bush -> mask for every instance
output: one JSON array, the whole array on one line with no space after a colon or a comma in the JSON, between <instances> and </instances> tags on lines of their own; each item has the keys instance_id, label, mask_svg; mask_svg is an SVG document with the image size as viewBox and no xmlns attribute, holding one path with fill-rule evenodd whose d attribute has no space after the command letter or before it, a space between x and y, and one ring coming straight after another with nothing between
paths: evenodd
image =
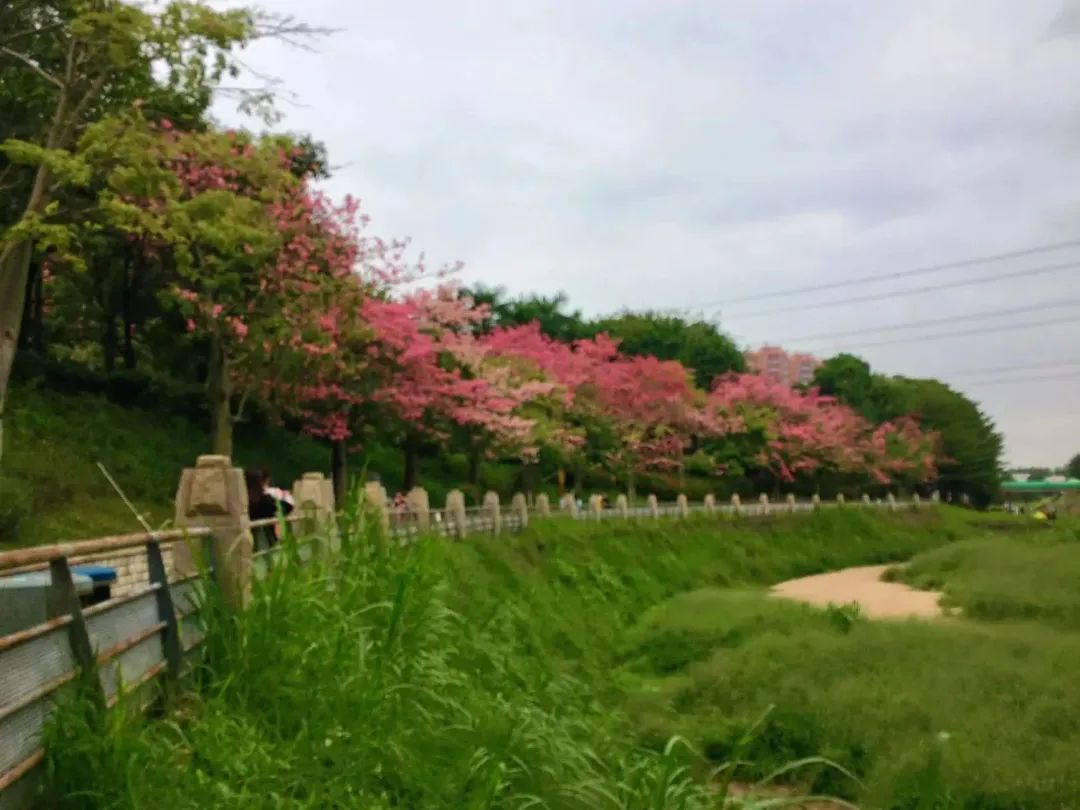
<instances>
[{"instance_id":1,"label":"bush","mask_svg":"<svg viewBox=\"0 0 1080 810\"><path fill-rule=\"evenodd\" d=\"M7 542L13 542L17 540L24 523L31 513L33 504L33 492L31 487L25 482L16 478L0 476L0 543Z\"/></svg>"}]
</instances>

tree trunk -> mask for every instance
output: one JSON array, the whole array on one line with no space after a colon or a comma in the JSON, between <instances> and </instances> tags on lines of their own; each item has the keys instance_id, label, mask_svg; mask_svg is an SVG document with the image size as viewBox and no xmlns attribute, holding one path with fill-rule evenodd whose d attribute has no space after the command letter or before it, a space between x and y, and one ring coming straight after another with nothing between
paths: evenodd
<instances>
[{"instance_id":1,"label":"tree trunk","mask_svg":"<svg viewBox=\"0 0 1080 810\"><path fill-rule=\"evenodd\" d=\"M230 407L230 389L227 363L220 337L212 336L210 344L209 370L207 388L211 419L212 453L219 455L231 456L232 446L232 429L233 425Z\"/></svg>"},{"instance_id":2,"label":"tree trunk","mask_svg":"<svg viewBox=\"0 0 1080 810\"><path fill-rule=\"evenodd\" d=\"M627 473L627 477L626 481L627 487L627 497L630 504L633 505L636 499L636 484L634 472L631 468Z\"/></svg>"},{"instance_id":3,"label":"tree trunk","mask_svg":"<svg viewBox=\"0 0 1080 810\"><path fill-rule=\"evenodd\" d=\"M477 442L473 441L470 445L468 453L468 460L467 483L473 487L479 484L481 457L481 450Z\"/></svg>"},{"instance_id":4,"label":"tree trunk","mask_svg":"<svg viewBox=\"0 0 1080 810\"><path fill-rule=\"evenodd\" d=\"M105 318L104 329L101 342L104 366L107 373L112 373L115 369L115 364L117 352L116 325L115 317L108 314Z\"/></svg>"},{"instance_id":5,"label":"tree trunk","mask_svg":"<svg viewBox=\"0 0 1080 810\"><path fill-rule=\"evenodd\" d=\"M523 491L530 503L534 495L536 476L536 471L539 465L526 462L523 466L522 475Z\"/></svg>"},{"instance_id":6,"label":"tree trunk","mask_svg":"<svg viewBox=\"0 0 1080 810\"><path fill-rule=\"evenodd\" d=\"M41 351L43 340L42 332L43 310L43 281L41 264L32 261L29 268L25 296L24 306L17 347L21 350Z\"/></svg>"},{"instance_id":7,"label":"tree trunk","mask_svg":"<svg viewBox=\"0 0 1080 810\"><path fill-rule=\"evenodd\" d=\"M123 337L123 357L125 369L136 370L136 359L133 342L134 319L133 306L133 300L136 292L135 287L135 280L136 274L130 252L125 255L121 305L122 315Z\"/></svg>"},{"instance_id":8,"label":"tree trunk","mask_svg":"<svg viewBox=\"0 0 1080 810\"><path fill-rule=\"evenodd\" d=\"M0 458L2 460L4 404L17 348L25 300L25 293L34 246L31 238L23 237L18 240L6 243L0 253ZM37 168L33 185L21 219L40 214L48 203L47 192L49 180L49 170L44 164ZM54 149L58 146L64 127L68 104L68 91L66 86L60 91L44 145L46 149Z\"/></svg>"},{"instance_id":9,"label":"tree trunk","mask_svg":"<svg viewBox=\"0 0 1080 810\"><path fill-rule=\"evenodd\" d=\"M348 495L348 465L347 446L345 440L336 440L332 443L331 462L331 471L336 505L340 510L345 502Z\"/></svg>"},{"instance_id":10,"label":"tree trunk","mask_svg":"<svg viewBox=\"0 0 1080 810\"><path fill-rule=\"evenodd\" d=\"M407 492L417 485L419 476L419 440L415 433L410 432L406 436L404 450L404 457L405 463L403 489Z\"/></svg>"}]
</instances>

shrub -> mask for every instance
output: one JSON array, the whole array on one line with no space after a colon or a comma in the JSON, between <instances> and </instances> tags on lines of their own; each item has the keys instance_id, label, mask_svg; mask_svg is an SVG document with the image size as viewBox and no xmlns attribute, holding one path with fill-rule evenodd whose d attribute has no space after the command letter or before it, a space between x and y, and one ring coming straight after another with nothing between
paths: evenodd
<instances>
[{"instance_id":1,"label":"shrub","mask_svg":"<svg viewBox=\"0 0 1080 810\"><path fill-rule=\"evenodd\" d=\"M33 490L25 481L10 477L0 476L0 542L13 542L17 540L22 526L31 513L33 504Z\"/></svg>"}]
</instances>

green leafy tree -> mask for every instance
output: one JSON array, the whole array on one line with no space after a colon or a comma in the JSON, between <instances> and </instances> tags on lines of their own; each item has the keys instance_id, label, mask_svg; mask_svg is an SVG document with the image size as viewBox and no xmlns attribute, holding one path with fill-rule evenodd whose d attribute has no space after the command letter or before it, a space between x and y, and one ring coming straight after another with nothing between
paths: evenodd
<instances>
[{"instance_id":1,"label":"green leafy tree","mask_svg":"<svg viewBox=\"0 0 1080 810\"><path fill-rule=\"evenodd\" d=\"M735 344L713 324L702 320L692 321L682 317L652 312L625 312L619 315L592 322L595 332L603 332L618 340L620 353L635 356L653 356L662 360L674 360L693 370L696 385L708 391L718 376L731 372L745 371L745 359Z\"/></svg>"},{"instance_id":2,"label":"green leafy tree","mask_svg":"<svg viewBox=\"0 0 1080 810\"><path fill-rule=\"evenodd\" d=\"M1065 474L1070 478L1080 479L1080 452L1071 458L1065 468Z\"/></svg>"}]
</instances>

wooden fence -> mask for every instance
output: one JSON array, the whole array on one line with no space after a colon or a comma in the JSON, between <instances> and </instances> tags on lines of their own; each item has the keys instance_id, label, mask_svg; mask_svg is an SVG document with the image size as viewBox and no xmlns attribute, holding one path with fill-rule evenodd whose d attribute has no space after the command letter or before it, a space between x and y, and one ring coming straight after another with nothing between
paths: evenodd
<instances>
[{"instance_id":1,"label":"wooden fence","mask_svg":"<svg viewBox=\"0 0 1080 810\"><path fill-rule=\"evenodd\" d=\"M249 521L243 475L226 457L205 456L183 473L176 497L176 529L81 541L0 553L0 576L48 571L47 611L42 622L0 638L0 810L22 810L32 804L43 754L39 736L53 709L58 690L89 673L98 673L89 686L108 707L114 705L122 693L135 692L155 681L177 679L198 653L204 635L199 615L204 582L218 588L226 604L241 610L250 594L251 581L264 575L280 547L256 549L252 531L276 524L277 520ZM744 505L736 497L721 506L710 497L695 505L681 495L674 504L661 504L651 495L641 507L621 496L611 505L595 495L584 509L566 497L555 511L542 494L530 505L523 494L513 496L505 513L497 495L489 492L480 506L467 508L460 490L449 493L445 509L431 510L424 490L411 490L403 506L394 507L380 484L367 484L364 496L391 535L407 542L426 533L455 539L469 535L522 531L530 521L558 514L578 520L680 518L695 513L724 513L750 516L803 512L844 503L798 502L791 496L776 504L764 497ZM284 523L300 544L302 558L317 552L313 543L335 544L336 528L332 487L321 473L309 473L293 485L296 509ZM108 601L82 607L72 574L73 564L91 561L113 566L121 573ZM858 502L863 507L884 509L919 508L918 499L902 504L892 498Z\"/></svg>"}]
</instances>

